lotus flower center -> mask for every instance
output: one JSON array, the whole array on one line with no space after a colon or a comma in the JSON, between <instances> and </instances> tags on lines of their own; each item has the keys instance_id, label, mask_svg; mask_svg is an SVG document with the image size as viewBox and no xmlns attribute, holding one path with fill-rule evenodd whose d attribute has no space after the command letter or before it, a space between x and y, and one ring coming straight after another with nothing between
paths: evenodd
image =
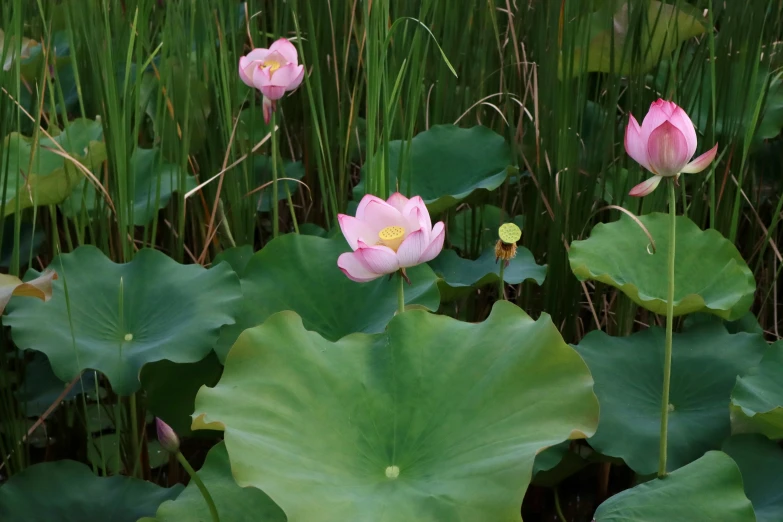
<instances>
[{"instance_id":1,"label":"lotus flower center","mask_svg":"<svg viewBox=\"0 0 783 522\"><path fill-rule=\"evenodd\" d=\"M391 226L383 228L378 234L379 238L381 244L390 248L396 252L397 251L405 236L405 228L398 226Z\"/></svg>"},{"instance_id":2,"label":"lotus flower center","mask_svg":"<svg viewBox=\"0 0 783 522\"><path fill-rule=\"evenodd\" d=\"M281 67L282 64L277 60L275 59L268 59L263 62L264 67L268 67L269 68L270 76L277 70Z\"/></svg>"},{"instance_id":3,"label":"lotus flower center","mask_svg":"<svg viewBox=\"0 0 783 522\"><path fill-rule=\"evenodd\" d=\"M387 478L394 479L398 478L400 471L399 467L394 465L386 468L385 471Z\"/></svg>"}]
</instances>

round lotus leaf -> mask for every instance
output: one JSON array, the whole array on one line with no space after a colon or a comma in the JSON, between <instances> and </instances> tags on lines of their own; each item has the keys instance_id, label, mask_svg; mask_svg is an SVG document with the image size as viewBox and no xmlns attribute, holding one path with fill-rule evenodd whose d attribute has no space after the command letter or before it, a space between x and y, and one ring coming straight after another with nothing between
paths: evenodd
<instances>
[{"instance_id":1,"label":"round lotus leaf","mask_svg":"<svg viewBox=\"0 0 783 522\"><path fill-rule=\"evenodd\" d=\"M778 341L770 346L757 366L749 369L745 374L738 378L731 396L731 418L733 432L738 433L757 432L762 433L772 439L783 439L783 342Z\"/></svg>"},{"instance_id":2,"label":"round lotus leaf","mask_svg":"<svg viewBox=\"0 0 783 522\"><path fill-rule=\"evenodd\" d=\"M722 450L732 457L738 466L742 475L745 493L752 503L756 516L757 522L780 522L783 518L783 452L778 444L756 434L742 434L733 436L724 442Z\"/></svg>"},{"instance_id":3,"label":"round lotus leaf","mask_svg":"<svg viewBox=\"0 0 783 522\"><path fill-rule=\"evenodd\" d=\"M590 332L577 347L595 379L595 390L601 405L601 421L596 434L588 441L595 450L609 456L621 458L638 474L646 475L657 472L659 445L665 335L664 329L655 327L626 337L612 337L600 331ZM718 448L731 431L728 402L736 377L761 359L767 344L760 335L743 333L729 334L718 319L698 324L684 332L674 334L670 391L670 410L668 422L668 471L675 470L699 458L705 451Z\"/></svg>"},{"instance_id":4,"label":"round lotus leaf","mask_svg":"<svg viewBox=\"0 0 783 522\"><path fill-rule=\"evenodd\" d=\"M496 261L494 248L490 247L476 260L462 258L453 250L447 249L442 251L440 255L428 264L440 278L439 285L442 298L446 301L458 298L468 294L475 289L491 284L497 284L499 280L499 270L501 261ZM517 284L527 281L532 281L539 285L543 284L547 270L546 265L538 265L530 251L523 247L518 247L516 256L510 260L509 266L504 269L504 281L509 284Z\"/></svg>"},{"instance_id":5,"label":"round lotus leaf","mask_svg":"<svg viewBox=\"0 0 783 522\"><path fill-rule=\"evenodd\" d=\"M431 213L437 214L452 207L477 192L487 192L498 188L508 176L508 169L512 162L511 148L504 137L483 126L476 126L466 129L451 125L436 125L416 135L409 144L405 139L389 142L389 165L387 176L390 194L398 189L405 194L421 196ZM371 160L363 167L363 180L354 188L354 199L358 201L366 192L366 172Z\"/></svg>"},{"instance_id":6,"label":"round lotus leaf","mask_svg":"<svg viewBox=\"0 0 783 522\"><path fill-rule=\"evenodd\" d=\"M654 479L613 496L599 506L594 516L595 522L664 522L689 521L752 522L756 521L752 504L744 494L742 477L737 466L727 454L717 451L710 451L694 462L670 474L664 479Z\"/></svg>"},{"instance_id":7,"label":"round lotus leaf","mask_svg":"<svg viewBox=\"0 0 783 522\"><path fill-rule=\"evenodd\" d=\"M183 488L180 484L166 490L152 483L124 476L96 477L86 465L74 461L64 460L37 464L14 476L0 488L0 519L4 522L80 522L91 521L136 522L139 518L152 515L163 501L176 498Z\"/></svg>"},{"instance_id":8,"label":"round lotus leaf","mask_svg":"<svg viewBox=\"0 0 783 522\"><path fill-rule=\"evenodd\" d=\"M371 520L378 522L441 521L519 521L521 505L537 452L566 440L590 436L598 422L598 406L587 365L563 340L548 315L535 321L511 303L498 302L485 322L472 324L422 311L408 311L393 318L383 334L354 334L333 342L305 329L302 320L292 312L281 312L241 335L227 357L223 376L215 388L202 388L197 396L194 428L223 429L234 478L240 486L261 488L284 510L290 521L326 521Z\"/></svg>"},{"instance_id":9,"label":"round lotus leaf","mask_svg":"<svg viewBox=\"0 0 783 522\"><path fill-rule=\"evenodd\" d=\"M282 510L263 492L254 488L242 488L235 482L224 443L220 442L209 450L203 466L197 473L210 493L215 503L221 522L286 522L286 517ZM162 502L154 518L145 518L138 522L212 522L209 509L195 483L191 481L185 489L176 499Z\"/></svg>"},{"instance_id":10,"label":"round lotus leaf","mask_svg":"<svg viewBox=\"0 0 783 522\"><path fill-rule=\"evenodd\" d=\"M51 264L60 277L54 283L53 298L46 302L30 299L11 302L4 324L10 326L14 342L22 349L35 349L46 354L57 377L68 383L84 369L94 369L106 374L116 394L127 395L140 389L139 373L144 364L161 360L184 363L200 361L212 350L223 325L232 324L242 295L239 280L227 264L220 264L208 270L198 265L181 265L162 253L151 249L141 249L130 263L115 264L94 246L82 246L73 252L56 257Z\"/></svg>"},{"instance_id":11,"label":"round lotus leaf","mask_svg":"<svg viewBox=\"0 0 783 522\"><path fill-rule=\"evenodd\" d=\"M639 305L655 313L665 314L668 291L668 258L669 216L660 212L638 217L655 241L656 252L652 253L649 240L637 223L624 214L619 221L596 225L588 240L572 242L569 254L571 269L580 280L596 280L618 288ZM675 283L674 316L678 316L700 311L709 312L728 320L740 319L752 305L756 285L753 275L735 246L715 230L702 231L688 217L678 216L676 220Z\"/></svg>"},{"instance_id":12,"label":"round lotus leaf","mask_svg":"<svg viewBox=\"0 0 783 522\"><path fill-rule=\"evenodd\" d=\"M287 234L271 241L248 261L242 273L241 280L243 296L241 310L234 325L224 328L216 350L222 361L242 331L261 324L272 314L289 309L300 315L307 329L315 331L332 341L354 332L376 333L382 331L398 309L398 282L385 277L366 283L357 283L347 278L337 266L338 255L351 250L342 236L327 239L314 236ZM412 284L404 287L406 305L422 305L431 310L437 310L440 302L436 275L424 264L406 270Z\"/></svg>"}]
</instances>

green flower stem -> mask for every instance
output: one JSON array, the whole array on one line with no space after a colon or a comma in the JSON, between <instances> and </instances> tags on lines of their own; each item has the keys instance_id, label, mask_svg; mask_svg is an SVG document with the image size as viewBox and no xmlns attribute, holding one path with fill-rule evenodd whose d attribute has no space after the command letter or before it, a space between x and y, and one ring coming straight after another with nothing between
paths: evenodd
<instances>
[{"instance_id":1,"label":"green flower stem","mask_svg":"<svg viewBox=\"0 0 783 522\"><path fill-rule=\"evenodd\" d=\"M279 225L278 176L277 155L278 147L276 129L276 111L272 111L271 120L271 145L272 167L273 182L272 187L272 197L271 202L273 214L272 220L273 228L273 238L277 238L279 234Z\"/></svg>"},{"instance_id":2,"label":"green flower stem","mask_svg":"<svg viewBox=\"0 0 783 522\"><path fill-rule=\"evenodd\" d=\"M568 522L562 510L560 502L558 487L556 485L554 488L554 494L555 506L558 518L560 522Z\"/></svg>"},{"instance_id":3,"label":"green flower stem","mask_svg":"<svg viewBox=\"0 0 783 522\"><path fill-rule=\"evenodd\" d=\"M404 289L404 285L405 281L401 270L398 275L399 284L398 287L398 313L402 314L405 310Z\"/></svg>"},{"instance_id":4,"label":"green flower stem","mask_svg":"<svg viewBox=\"0 0 783 522\"><path fill-rule=\"evenodd\" d=\"M136 393L130 394L130 412L129 412L131 424L131 443L133 463L131 476L136 477L140 477L139 471L140 455L140 443L139 436L137 402Z\"/></svg>"},{"instance_id":5,"label":"green flower stem","mask_svg":"<svg viewBox=\"0 0 783 522\"><path fill-rule=\"evenodd\" d=\"M674 178L668 181L669 189L669 204L670 224L668 258L668 280L667 313L664 361L664 374L661 411L661 423L658 478L666 477L668 423L670 382L672 358L674 295L675 283L674 279L675 271L676 197Z\"/></svg>"},{"instance_id":6,"label":"green flower stem","mask_svg":"<svg viewBox=\"0 0 783 522\"><path fill-rule=\"evenodd\" d=\"M220 520L216 506L211 496L203 482L181 452L179 450L176 454L176 458L196 484L209 508L213 522L220 522Z\"/></svg>"},{"instance_id":7,"label":"green flower stem","mask_svg":"<svg viewBox=\"0 0 783 522\"><path fill-rule=\"evenodd\" d=\"M506 261L502 259L500 260L499 279L499 300L506 300L505 293L504 273Z\"/></svg>"}]
</instances>

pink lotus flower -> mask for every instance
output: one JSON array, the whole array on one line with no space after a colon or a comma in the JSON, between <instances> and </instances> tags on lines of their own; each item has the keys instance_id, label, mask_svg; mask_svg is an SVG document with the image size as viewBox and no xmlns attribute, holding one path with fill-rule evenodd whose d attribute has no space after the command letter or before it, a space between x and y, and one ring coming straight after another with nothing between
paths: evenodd
<instances>
[{"instance_id":1,"label":"pink lotus flower","mask_svg":"<svg viewBox=\"0 0 783 522\"><path fill-rule=\"evenodd\" d=\"M703 171L714 159L717 153L718 145L691 161L697 147L697 138L694 125L684 110L672 102L659 99L651 105L650 109L640 126L634 116L630 115L629 124L626 129L625 140L625 150L637 162L655 175L631 189L630 195L640 197L651 193L658 185L663 177L677 177L682 173L697 173Z\"/></svg>"},{"instance_id":2,"label":"pink lotus flower","mask_svg":"<svg viewBox=\"0 0 783 522\"><path fill-rule=\"evenodd\" d=\"M263 102L264 120L269 123L271 112L275 110L275 102L284 96L285 92L294 90L300 86L304 76L304 67L298 64L298 56L296 47L285 38L281 38L272 44L269 49L261 48L255 49L239 59L239 76L246 85L256 88L261 91L264 97Z\"/></svg>"},{"instance_id":3,"label":"pink lotus flower","mask_svg":"<svg viewBox=\"0 0 783 522\"><path fill-rule=\"evenodd\" d=\"M353 251L341 254L337 262L339 268L351 279L358 282L367 282L388 274L432 260L442 251L446 230L442 221L432 226L429 213L421 197L417 196L409 199L399 193L395 193L386 201L371 195L364 196L359 204L355 217L339 214L338 219L343 234Z\"/></svg>"},{"instance_id":4,"label":"pink lotus flower","mask_svg":"<svg viewBox=\"0 0 783 522\"><path fill-rule=\"evenodd\" d=\"M179 450L180 444L179 438L174 431L169 425L159 418L156 418L156 428L158 441L163 448L170 453L176 454Z\"/></svg>"}]
</instances>

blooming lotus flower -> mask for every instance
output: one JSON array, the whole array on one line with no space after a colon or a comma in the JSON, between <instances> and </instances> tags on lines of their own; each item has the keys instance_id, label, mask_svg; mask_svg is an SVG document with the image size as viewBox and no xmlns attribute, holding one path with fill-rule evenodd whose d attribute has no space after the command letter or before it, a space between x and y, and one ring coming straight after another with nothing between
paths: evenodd
<instances>
[{"instance_id":1,"label":"blooming lotus flower","mask_svg":"<svg viewBox=\"0 0 783 522\"><path fill-rule=\"evenodd\" d=\"M630 115L629 124L626 129L625 140L625 150L637 163L656 175L636 186L630 192L630 196L644 196L652 192L664 177L678 177L680 173L697 173L702 171L715 159L718 145L691 161L697 147L697 138L694 125L684 110L672 102L659 99L651 105L650 109L640 126L634 116Z\"/></svg>"},{"instance_id":2,"label":"blooming lotus flower","mask_svg":"<svg viewBox=\"0 0 783 522\"><path fill-rule=\"evenodd\" d=\"M339 214L338 219L343 234L353 251L341 254L337 262L339 268L351 279L358 282L367 282L388 274L432 260L442 251L446 230L442 221L432 226L429 213L421 197L408 198L399 193L394 193L386 201L371 195L366 195L359 204L355 217Z\"/></svg>"},{"instance_id":3,"label":"blooming lotus flower","mask_svg":"<svg viewBox=\"0 0 783 522\"><path fill-rule=\"evenodd\" d=\"M246 85L256 88L261 91L264 97L263 102L264 120L269 123L271 112L275 110L275 102L284 96L285 92L295 90L302 82L304 75L304 67L298 64L298 56L296 47L285 38L281 38L272 44L269 49L259 47L239 59L239 76Z\"/></svg>"}]
</instances>

